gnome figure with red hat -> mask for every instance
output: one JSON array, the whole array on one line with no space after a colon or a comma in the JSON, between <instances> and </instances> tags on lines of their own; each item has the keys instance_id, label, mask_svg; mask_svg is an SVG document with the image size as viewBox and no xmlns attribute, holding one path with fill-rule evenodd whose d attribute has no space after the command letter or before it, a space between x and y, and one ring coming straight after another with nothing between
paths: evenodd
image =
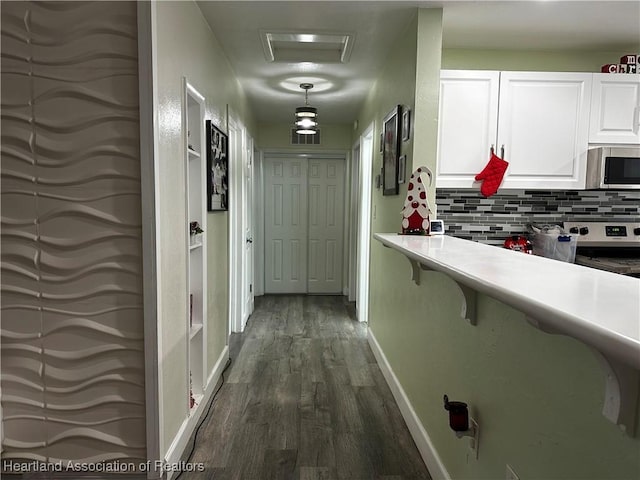
<instances>
[{"instance_id":1,"label":"gnome figure with red hat","mask_svg":"<svg viewBox=\"0 0 640 480\"><path fill-rule=\"evenodd\" d=\"M426 173L429 177L429 187L433 179L432 171L423 165L414 171L409 180L407 196L403 208L401 212L403 216L402 227L402 234L409 235L428 235L430 231L430 222L429 217L432 212L427 200L426 189L420 177L422 173Z\"/></svg>"}]
</instances>

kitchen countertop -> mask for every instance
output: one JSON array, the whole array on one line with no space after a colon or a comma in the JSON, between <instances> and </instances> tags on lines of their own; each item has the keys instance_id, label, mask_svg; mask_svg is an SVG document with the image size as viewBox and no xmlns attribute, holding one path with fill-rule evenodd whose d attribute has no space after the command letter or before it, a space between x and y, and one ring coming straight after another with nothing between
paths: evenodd
<instances>
[{"instance_id":1,"label":"kitchen countertop","mask_svg":"<svg viewBox=\"0 0 640 480\"><path fill-rule=\"evenodd\" d=\"M492 246L444 235L440 236L408 236L378 233L373 236L384 245L398 251L427 268L445 273L457 282L476 291L484 293L522 312L533 320L544 330L560 333L576 338L593 347L609 358L614 358L640 371L640 280L630 277Z\"/></svg>"}]
</instances>

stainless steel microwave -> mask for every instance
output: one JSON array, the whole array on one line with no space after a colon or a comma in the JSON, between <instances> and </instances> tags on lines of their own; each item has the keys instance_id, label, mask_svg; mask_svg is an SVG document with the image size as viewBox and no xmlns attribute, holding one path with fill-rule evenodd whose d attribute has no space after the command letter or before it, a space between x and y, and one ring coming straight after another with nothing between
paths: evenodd
<instances>
[{"instance_id":1,"label":"stainless steel microwave","mask_svg":"<svg viewBox=\"0 0 640 480\"><path fill-rule=\"evenodd\" d=\"M621 147L600 147L589 149L587 157L586 189L640 189L640 147L629 146Z\"/></svg>"}]
</instances>

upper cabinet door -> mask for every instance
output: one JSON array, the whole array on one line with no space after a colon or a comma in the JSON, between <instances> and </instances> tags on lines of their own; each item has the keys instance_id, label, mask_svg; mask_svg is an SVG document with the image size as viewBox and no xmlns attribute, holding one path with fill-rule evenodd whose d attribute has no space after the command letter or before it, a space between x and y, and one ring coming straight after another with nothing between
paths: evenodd
<instances>
[{"instance_id":1,"label":"upper cabinet door","mask_svg":"<svg viewBox=\"0 0 640 480\"><path fill-rule=\"evenodd\" d=\"M640 144L640 75L628 74L609 74L599 73L593 75L593 88L591 100L590 133L588 141L592 143L615 144Z\"/></svg>"},{"instance_id":2,"label":"upper cabinet door","mask_svg":"<svg viewBox=\"0 0 640 480\"><path fill-rule=\"evenodd\" d=\"M505 148L505 158L510 164L501 188L584 189L585 181L586 155L588 146L589 114L592 73L501 72L498 129L498 143Z\"/></svg>"},{"instance_id":3,"label":"upper cabinet door","mask_svg":"<svg viewBox=\"0 0 640 480\"><path fill-rule=\"evenodd\" d=\"M491 145L496 143L499 81L499 72L491 71L451 71L443 70L441 74L438 140L437 187L443 188L450 187L472 187L475 175L483 169L489 158L489 152Z\"/></svg>"}]
</instances>

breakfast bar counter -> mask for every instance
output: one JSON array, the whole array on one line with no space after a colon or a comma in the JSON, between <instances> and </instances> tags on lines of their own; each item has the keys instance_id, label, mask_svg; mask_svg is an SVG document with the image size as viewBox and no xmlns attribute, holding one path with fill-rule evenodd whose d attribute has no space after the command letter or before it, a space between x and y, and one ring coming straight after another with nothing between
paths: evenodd
<instances>
[{"instance_id":1,"label":"breakfast bar counter","mask_svg":"<svg viewBox=\"0 0 640 480\"><path fill-rule=\"evenodd\" d=\"M463 298L462 316L474 324L476 291L496 299L522 312L530 323L545 332L568 335L581 341L592 348L603 364L607 376L604 415L616 423L632 428L633 418L622 418L634 414L638 400L638 377L640 370L640 280L625 276L510 250L444 235L430 236L408 236L378 233L373 236L385 246L398 251L409 259L414 281L419 284L421 270L433 270L446 274L459 285Z\"/></svg>"}]
</instances>

